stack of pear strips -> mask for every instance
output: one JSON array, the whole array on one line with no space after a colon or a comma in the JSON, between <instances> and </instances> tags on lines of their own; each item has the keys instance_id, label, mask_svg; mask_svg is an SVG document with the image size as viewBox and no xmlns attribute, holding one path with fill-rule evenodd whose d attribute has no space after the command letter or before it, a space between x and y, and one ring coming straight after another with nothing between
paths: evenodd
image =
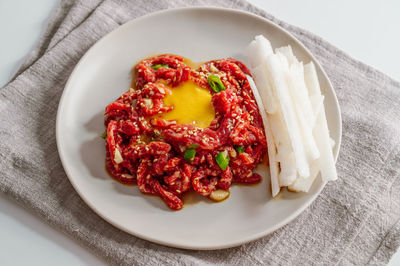
<instances>
[{"instance_id":1,"label":"stack of pear strips","mask_svg":"<svg viewBox=\"0 0 400 266\"><path fill-rule=\"evenodd\" d=\"M308 192L319 172L324 182L338 179L333 152L334 141L330 138L324 106L324 95L322 95L315 66L312 62L304 65L295 56L290 46L281 47L273 50L270 41L260 34L249 45L246 50L251 72L254 80L249 76L247 76L263 120L268 146L269 165L271 180L272 197L275 197L280 191L281 187L287 187L290 191L301 192Z\"/></svg>"}]
</instances>

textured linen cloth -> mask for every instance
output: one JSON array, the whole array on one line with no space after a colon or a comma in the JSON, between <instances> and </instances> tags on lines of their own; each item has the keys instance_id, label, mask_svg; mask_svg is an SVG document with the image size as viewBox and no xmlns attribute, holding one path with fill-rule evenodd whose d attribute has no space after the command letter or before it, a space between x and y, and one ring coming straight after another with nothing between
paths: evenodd
<instances>
[{"instance_id":1,"label":"textured linen cloth","mask_svg":"<svg viewBox=\"0 0 400 266\"><path fill-rule=\"evenodd\" d=\"M36 214L52 226L72 237L111 264L119 265L194 264L246 265L265 264L302 265L306 264L331 265L365 264L382 265L387 263L400 244L400 83L354 59L311 33L283 22L242 0L233 1L213 0L175 0L125 1L119 0L93 1L70 1L62 1L51 19L48 27L37 47L28 57L15 78L0 90L0 190L28 210ZM66 82L75 65L81 57L97 40L123 23L151 12L164 9L193 5L229 7L249 11L275 22L293 34L315 55L326 71L334 86L340 103L343 121L343 138L337 166L339 180L328 184L313 204L292 222L262 239L234 248L212 251L194 251L178 249L157 245L122 232L101 219L82 201L71 185L63 169L57 153L55 134L55 121L58 104Z\"/></svg>"}]
</instances>

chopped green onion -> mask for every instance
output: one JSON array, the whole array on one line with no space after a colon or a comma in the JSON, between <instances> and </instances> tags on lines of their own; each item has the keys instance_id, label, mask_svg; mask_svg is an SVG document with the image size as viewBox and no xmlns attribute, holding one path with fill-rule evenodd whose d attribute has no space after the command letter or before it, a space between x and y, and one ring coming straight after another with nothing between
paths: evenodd
<instances>
[{"instance_id":1,"label":"chopped green onion","mask_svg":"<svg viewBox=\"0 0 400 266\"><path fill-rule=\"evenodd\" d=\"M105 130L101 135L100 137L104 139L107 137L107 133Z\"/></svg>"},{"instance_id":2,"label":"chopped green onion","mask_svg":"<svg viewBox=\"0 0 400 266\"><path fill-rule=\"evenodd\" d=\"M240 154L244 152L244 147L242 146L235 146L235 150L236 150L238 154Z\"/></svg>"},{"instance_id":3,"label":"chopped green onion","mask_svg":"<svg viewBox=\"0 0 400 266\"><path fill-rule=\"evenodd\" d=\"M192 149L196 149L200 146L198 144L194 143L192 145L191 143L188 147L188 148Z\"/></svg>"},{"instance_id":4,"label":"chopped green onion","mask_svg":"<svg viewBox=\"0 0 400 266\"><path fill-rule=\"evenodd\" d=\"M185 160L189 162L193 161L194 158L196 153L195 149L188 149L185 151L184 158Z\"/></svg>"},{"instance_id":5,"label":"chopped green onion","mask_svg":"<svg viewBox=\"0 0 400 266\"><path fill-rule=\"evenodd\" d=\"M212 90L217 93L221 91L226 89L224 85L218 76L214 74L210 75L209 74L207 81Z\"/></svg>"},{"instance_id":6,"label":"chopped green onion","mask_svg":"<svg viewBox=\"0 0 400 266\"><path fill-rule=\"evenodd\" d=\"M168 68L169 66L166 64L156 64L158 65L154 65L153 64L152 69L156 70L162 67Z\"/></svg>"},{"instance_id":7,"label":"chopped green onion","mask_svg":"<svg viewBox=\"0 0 400 266\"><path fill-rule=\"evenodd\" d=\"M226 170L229 164L229 161L230 159L227 151L221 151L223 152L219 152L216 157L216 161L219 166L222 170Z\"/></svg>"}]
</instances>

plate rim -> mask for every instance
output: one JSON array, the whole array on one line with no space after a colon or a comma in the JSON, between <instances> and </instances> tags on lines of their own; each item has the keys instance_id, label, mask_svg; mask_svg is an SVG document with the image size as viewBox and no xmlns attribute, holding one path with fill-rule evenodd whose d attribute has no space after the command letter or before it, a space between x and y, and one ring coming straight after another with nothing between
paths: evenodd
<instances>
[{"instance_id":1,"label":"plate rim","mask_svg":"<svg viewBox=\"0 0 400 266\"><path fill-rule=\"evenodd\" d=\"M61 146L61 125L60 118L62 115L64 108L66 96L71 89L70 84L74 76L86 59L97 46L106 39L110 39L117 32L127 27L129 27L145 19L160 15L177 12L198 11L210 11L229 12L234 14L245 15L262 21L270 26L292 38L295 43L305 50L312 61L326 78L328 85L332 91L333 99L337 108L338 130L337 152L333 154L336 163L339 154L342 138L342 120L340 106L333 86L326 72L314 55L293 35L285 29L268 19L250 12L232 8L214 7L206 7L196 6L194 7L182 7L162 10L150 13L134 19L130 20L114 29L95 42L78 61L70 75L67 81L60 99L57 111L56 122L56 138L58 154L64 170L68 178L74 189L87 206L104 220L118 229L136 237L158 244L171 247L192 250L216 250L229 248L239 246L256 240L268 235L291 222L306 209L310 206L321 193L327 182L323 182L315 194L304 204L284 220L267 229L240 239L225 244L203 245L188 245L176 243L172 240L159 240L136 231L130 230L113 222L114 221L104 215L88 200L70 175L68 168Z\"/></svg>"}]
</instances>

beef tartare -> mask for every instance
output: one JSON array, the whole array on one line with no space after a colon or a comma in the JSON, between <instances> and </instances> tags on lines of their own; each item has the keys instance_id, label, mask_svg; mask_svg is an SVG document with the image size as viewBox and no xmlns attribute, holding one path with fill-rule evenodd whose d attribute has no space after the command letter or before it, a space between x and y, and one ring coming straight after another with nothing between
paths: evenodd
<instances>
[{"instance_id":1,"label":"beef tartare","mask_svg":"<svg viewBox=\"0 0 400 266\"><path fill-rule=\"evenodd\" d=\"M160 196L171 209L177 210L183 208L183 193L193 190L206 198L218 190L228 191L232 183L258 183L262 178L252 170L263 160L267 150L267 146L261 117L246 76L251 74L244 64L234 59L220 59L207 62L197 67L191 67L189 61L180 56L167 54L154 57L140 61L135 68L132 88L106 107L105 113L106 139L106 167L111 176L123 184L137 184L141 192Z\"/></svg>"}]
</instances>

